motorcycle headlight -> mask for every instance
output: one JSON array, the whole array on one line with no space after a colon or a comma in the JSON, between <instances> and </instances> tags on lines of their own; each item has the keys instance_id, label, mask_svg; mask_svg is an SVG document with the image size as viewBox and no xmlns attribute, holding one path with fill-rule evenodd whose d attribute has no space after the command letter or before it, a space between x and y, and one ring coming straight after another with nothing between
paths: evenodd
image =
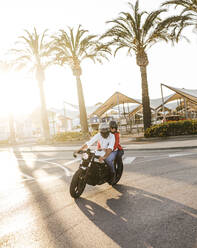
<instances>
[{"instance_id":1,"label":"motorcycle headlight","mask_svg":"<svg viewBox=\"0 0 197 248\"><path fill-rule=\"evenodd\" d=\"M89 158L89 155L86 153L83 153L82 157L85 161L86 160Z\"/></svg>"}]
</instances>

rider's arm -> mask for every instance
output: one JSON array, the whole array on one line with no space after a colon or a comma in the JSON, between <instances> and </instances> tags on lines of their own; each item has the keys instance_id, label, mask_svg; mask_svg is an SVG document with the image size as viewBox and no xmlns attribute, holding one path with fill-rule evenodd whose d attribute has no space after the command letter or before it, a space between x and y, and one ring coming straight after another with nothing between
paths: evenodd
<instances>
[{"instance_id":1,"label":"rider's arm","mask_svg":"<svg viewBox=\"0 0 197 248\"><path fill-rule=\"evenodd\" d=\"M88 148L87 144L86 144L82 145L82 146L78 151L78 152L84 150L86 150Z\"/></svg>"},{"instance_id":2,"label":"rider's arm","mask_svg":"<svg viewBox=\"0 0 197 248\"><path fill-rule=\"evenodd\" d=\"M100 163L103 163L103 159L104 160L109 156L112 151L112 149L108 148L106 149L105 150L105 155L104 156L100 156L99 159Z\"/></svg>"},{"instance_id":3,"label":"rider's arm","mask_svg":"<svg viewBox=\"0 0 197 248\"><path fill-rule=\"evenodd\" d=\"M96 142L98 141L98 134L95 135L87 142L83 145L82 146L78 151L79 153L79 151L87 149Z\"/></svg>"},{"instance_id":4,"label":"rider's arm","mask_svg":"<svg viewBox=\"0 0 197 248\"><path fill-rule=\"evenodd\" d=\"M115 142L115 136L112 134L110 134L110 140L107 150L106 148L106 152L104 156L102 158L101 156L99 160L100 160L101 163L102 161L102 160L106 159L110 154L113 150Z\"/></svg>"},{"instance_id":5,"label":"rider's arm","mask_svg":"<svg viewBox=\"0 0 197 248\"><path fill-rule=\"evenodd\" d=\"M107 151L106 152L104 156L102 157L104 161L108 156L109 156L112 151L113 150L109 148L105 150Z\"/></svg>"}]
</instances>

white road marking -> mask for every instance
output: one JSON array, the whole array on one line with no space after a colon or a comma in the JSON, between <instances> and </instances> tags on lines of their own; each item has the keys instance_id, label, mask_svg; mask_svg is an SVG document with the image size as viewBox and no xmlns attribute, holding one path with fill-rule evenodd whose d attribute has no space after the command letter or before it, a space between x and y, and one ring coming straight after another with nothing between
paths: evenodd
<instances>
[{"instance_id":1,"label":"white road marking","mask_svg":"<svg viewBox=\"0 0 197 248\"><path fill-rule=\"evenodd\" d=\"M46 162L50 164L55 165L65 171L66 176L70 177L71 176L71 172L68 170L70 169L68 169L63 166L59 164L54 162L50 162L41 160L37 160L37 161L42 162Z\"/></svg>"},{"instance_id":2,"label":"white road marking","mask_svg":"<svg viewBox=\"0 0 197 248\"><path fill-rule=\"evenodd\" d=\"M21 174L25 177L27 178L25 179L23 179L23 181L28 180L34 180L34 178L22 172L19 173Z\"/></svg>"},{"instance_id":3,"label":"white road marking","mask_svg":"<svg viewBox=\"0 0 197 248\"><path fill-rule=\"evenodd\" d=\"M46 162L50 160L66 160L66 158L50 158L46 159L41 159L38 161L46 161ZM63 164L66 166L79 161L82 159L78 158L76 159L74 159Z\"/></svg>"},{"instance_id":4,"label":"white road marking","mask_svg":"<svg viewBox=\"0 0 197 248\"><path fill-rule=\"evenodd\" d=\"M178 154L170 154L169 157L176 157L183 156L192 155L192 153L181 153L183 154L180 153Z\"/></svg>"},{"instance_id":5,"label":"white road marking","mask_svg":"<svg viewBox=\"0 0 197 248\"><path fill-rule=\"evenodd\" d=\"M45 162L49 164L55 165L56 166L62 169L63 171L64 169L64 171L67 177L68 175L68 177L72 176L72 173L69 171L70 170L61 165L57 163L47 161L36 159L28 159L26 160L25 158L23 159L16 159L19 160L26 161L28 160L32 161L43 162L41 163ZM20 181L29 180L35 180L35 178L29 176L21 172L21 174L23 174L26 178L27 176L27 179L23 179ZM74 163L76 159L75 160L69 161L68 164L71 164L71 162Z\"/></svg>"},{"instance_id":6,"label":"white road marking","mask_svg":"<svg viewBox=\"0 0 197 248\"><path fill-rule=\"evenodd\" d=\"M82 159L78 158L73 160L72 160L65 163L64 165L66 166L72 164L76 162L78 162Z\"/></svg>"},{"instance_id":7,"label":"white road marking","mask_svg":"<svg viewBox=\"0 0 197 248\"><path fill-rule=\"evenodd\" d=\"M125 157L123 160L123 164L130 164L137 158L135 157Z\"/></svg>"}]
</instances>

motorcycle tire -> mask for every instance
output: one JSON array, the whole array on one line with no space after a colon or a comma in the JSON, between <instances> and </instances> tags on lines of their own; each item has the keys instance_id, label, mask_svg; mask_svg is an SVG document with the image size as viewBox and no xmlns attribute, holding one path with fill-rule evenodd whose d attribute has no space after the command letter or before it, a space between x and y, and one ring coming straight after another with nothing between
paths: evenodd
<instances>
[{"instance_id":1,"label":"motorcycle tire","mask_svg":"<svg viewBox=\"0 0 197 248\"><path fill-rule=\"evenodd\" d=\"M86 185L86 181L83 177L82 174L83 176L83 171L80 169L78 169L73 176L70 187L70 195L74 198L79 198L81 194L82 194L84 190Z\"/></svg>"},{"instance_id":2,"label":"motorcycle tire","mask_svg":"<svg viewBox=\"0 0 197 248\"><path fill-rule=\"evenodd\" d=\"M121 164L122 165L118 165L116 169L116 178L112 185L116 185L119 181L122 175L123 171L123 165Z\"/></svg>"}]
</instances>

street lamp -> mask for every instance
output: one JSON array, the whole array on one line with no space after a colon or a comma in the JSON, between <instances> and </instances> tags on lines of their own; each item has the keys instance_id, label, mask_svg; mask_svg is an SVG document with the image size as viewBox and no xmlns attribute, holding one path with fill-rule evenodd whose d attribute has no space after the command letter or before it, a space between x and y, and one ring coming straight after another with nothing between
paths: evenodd
<instances>
[{"instance_id":1,"label":"street lamp","mask_svg":"<svg viewBox=\"0 0 197 248\"><path fill-rule=\"evenodd\" d=\"M163 120L165 123L166 119L165 112L164 103L163 90L162 86L164 85L162 83L161 85L161 92L162 100L162 104L163 108L162 106L163 110Z\"/></svg>"},{"instance_id":2,"label":"street lamp","mask_svg":"<svg viewBox=\"0 0 197 248\"><path fill-rule=\"evenodd\" d=\"M64 121L64 130L66 133L66 128L67 126L66 123L67 125L66 120L66 107L65 106L66 102L64 100L63 103L63 108L65 120Z\"/></svg>"}]
</instances>

